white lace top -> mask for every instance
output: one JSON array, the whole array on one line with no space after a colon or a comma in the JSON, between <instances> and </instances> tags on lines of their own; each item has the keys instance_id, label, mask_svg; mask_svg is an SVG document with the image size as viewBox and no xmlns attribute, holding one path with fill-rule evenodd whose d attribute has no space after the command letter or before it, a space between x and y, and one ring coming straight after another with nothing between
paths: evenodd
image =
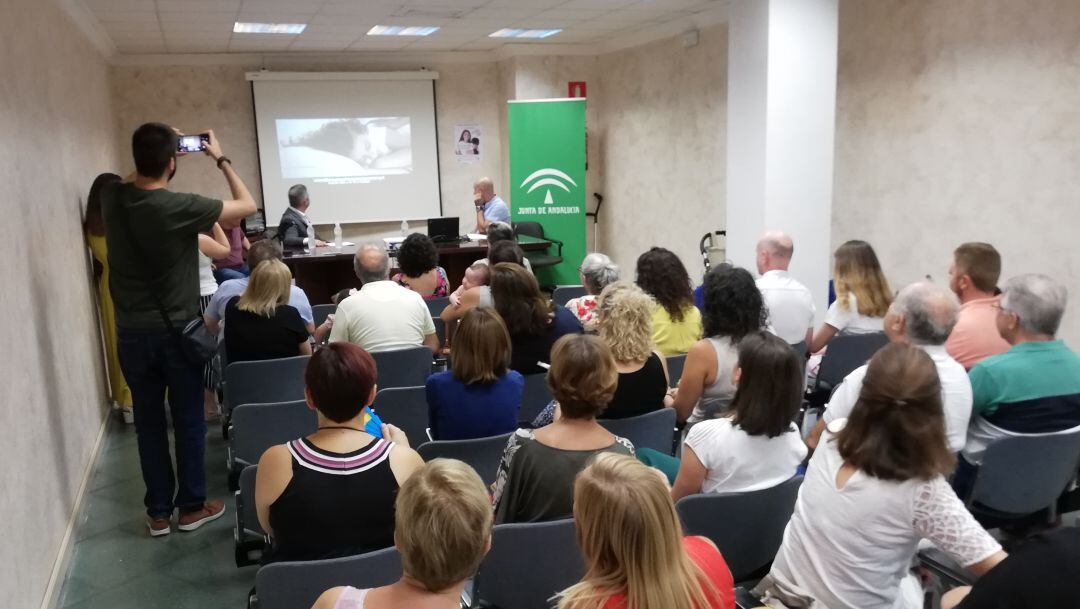
<instances>
[{"instance_id":1,"label":"white lace top","mask_svg":"<svg viewBox=\"0 0 1080 609\"><path fill-rule=\"evenodd\" d=\"M899 604L901 579L906 575L920 539L925 538L966 567L986 559L1002 549L1000 545L975 520L942 476L931 480L885 481L857 471L842 488L837 488L836 478L843 462L832 436L847 422L843 419L832 422L812 458L781 548L773 565L771 575L779 581L802 590L829 609L892 609Z\"/></svg>"}]
</instances>

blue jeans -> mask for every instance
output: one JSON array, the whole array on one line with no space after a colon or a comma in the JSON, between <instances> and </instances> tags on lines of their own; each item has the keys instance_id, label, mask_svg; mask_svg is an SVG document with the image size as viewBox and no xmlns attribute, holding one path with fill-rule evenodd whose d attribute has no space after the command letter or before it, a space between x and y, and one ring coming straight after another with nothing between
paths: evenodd
<instances>
[{"instance_id":1,"label":"blue jeans","mask_svg":"<svg viewBox=\"0 0 1080 609\"><path fill-rule=\"evenodd\" d=\"M215 279L219 285L225 281L233 279L248 277L250 274L250 270L245 264L244 266L236 268L215 269L213 272Z\"/></svg>"},{"instance_id":2,"label":"blue jeans","mask_svg":"<svg viewBox=\"0 0 1080 609\"><path fill-rule=\"evenodd\" d=\"M201 509L206 499L206 482L204 464L206 434L201 376L201 367L192 364L185 358L173 336L166 332L141 332L118 329L118 351L121 368L132 394L134 419L137 435L140 462L146 490L144 501L149 517L170 517L176 507L182 512ZM172 418L176 460L176 476L171 461L165 406L166 389Z\"/></svg>"}]
</instances>

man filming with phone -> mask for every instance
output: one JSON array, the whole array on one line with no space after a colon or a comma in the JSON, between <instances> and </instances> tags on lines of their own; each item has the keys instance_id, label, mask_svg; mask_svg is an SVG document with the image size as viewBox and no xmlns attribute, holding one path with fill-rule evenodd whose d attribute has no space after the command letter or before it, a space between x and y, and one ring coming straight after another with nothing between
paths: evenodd
<instances>
[{"instance_id":1,"label":"man filming with phone","mask_svg":"<svg viewBox=\"0 0 1080 609\"><path fill-rule=\"evenodd\" d=\"M224 514L223 501L207 501L204 462L206 425L203 410L200 355L193 355L183 332L186 325L199 315L199 294L197 236L219 222L237 222L256 211L254 199L233 168L212 131L201 133L197 142L162 123L146 123L135 130L131 141L136 172L122 183L112 184L103 191L102 203L110 268L110 287L116 309L119 359L123 373L133 394L134 414L150 536L170 534L173 512L178 510L177 529L192 531ZM175 193L168 189L180 156L201 148L223 174L233 199L224 201L195 194ZM174 429L176 472L171 461L165 409L166 390Z\"/></svg>"}]
</instances>

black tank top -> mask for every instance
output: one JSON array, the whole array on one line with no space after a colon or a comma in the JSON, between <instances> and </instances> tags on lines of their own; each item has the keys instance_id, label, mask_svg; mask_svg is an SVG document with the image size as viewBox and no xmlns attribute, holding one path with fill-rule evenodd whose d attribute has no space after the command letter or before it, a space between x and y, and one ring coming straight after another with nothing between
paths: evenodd
<instances>
[{"instance_id":1,"label":"black tank top","mask_svg":"<svg viewBox=\"0 0 1080 609\"><path fill-rule=\"evenodd\" d=\"M628 418L657 410L663 407L663 400L668 388L662 364L657 353L652 353L640 370L629 373L619 373L617 389L612 400L606 409L601 413L600 418L613 419Z\"/></svg>"},{"instance_id":2,"label":"black tank top","mask_svg":"<svg viewBox=\"0 0 1080 609\"><path fill-rule=\"evenodd\" d=\"M399 487L390 467L389 458L394 443L377 438L363 448L349 453L336 453L320 449L304 438L286 444L292 457L292 478L281 495L269 508L269 519L273 532L273 547L263 562L295 560L313 560L355 555L392 546L394 529L394 504Z\"/></svg>"}]
</instances>

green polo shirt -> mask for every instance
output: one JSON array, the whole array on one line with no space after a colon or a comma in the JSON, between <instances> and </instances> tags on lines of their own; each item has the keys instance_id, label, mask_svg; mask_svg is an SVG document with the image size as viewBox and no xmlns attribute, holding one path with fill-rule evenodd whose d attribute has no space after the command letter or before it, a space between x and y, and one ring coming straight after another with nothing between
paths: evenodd
<instances>
[{"instance_id":1,"label":"green polo shirt","mask_svg":"<svg viewBox=\"0 0 1080 609\"><path fill-rule=\"evenodd\" d=\"M972 367L969 376L973 391L973 413L979 415L1000 428L1017 433L1046 433L1070 428L1080 424L1080 357L1060 340L1019 343L1006 352L986 359Z\"/></svg>"}]
</instances>

